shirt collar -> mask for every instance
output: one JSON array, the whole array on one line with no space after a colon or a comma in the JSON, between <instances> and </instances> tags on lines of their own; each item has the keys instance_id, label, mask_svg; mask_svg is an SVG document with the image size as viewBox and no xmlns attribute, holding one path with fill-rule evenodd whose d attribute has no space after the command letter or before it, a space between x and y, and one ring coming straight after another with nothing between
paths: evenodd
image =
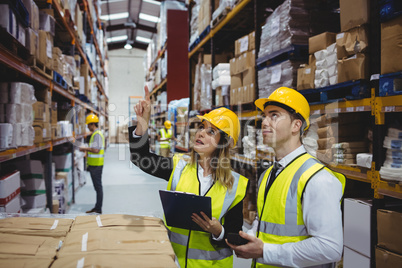
<instances>
[{"instance_id":1,"label":"shirt collar","mask_svg":"<svg viewBox=\"0 0 402 268\"><path fill-rule=\"evenodd\" d=\"M279 161L278 162L281 166L282 168L285 167L297 157L302 154L306 152L306 150L302 144L300 147L299 147L295 150L284 157Z\"/></svg>"}]
</instances>

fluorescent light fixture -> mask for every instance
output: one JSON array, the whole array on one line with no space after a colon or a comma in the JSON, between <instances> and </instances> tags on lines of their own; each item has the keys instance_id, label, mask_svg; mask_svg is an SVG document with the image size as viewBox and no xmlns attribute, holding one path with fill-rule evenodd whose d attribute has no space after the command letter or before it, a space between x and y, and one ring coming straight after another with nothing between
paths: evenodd
<instances>
[{"instance_id":1,"label":"fluorescent light fixture","mask_svg":"<svg viewBox=\"0 0 402 268\"><path fill-rule=\"evenodd\" d=\"M127 18L129 17L129 13L128 12L124 12L122 13L118 13L107 15L102 15L100 18L103 20L114 20Z\"/></svg>"},{"instance_id":2,"label":"fluorescent light fixture","mask_svg":"<svg viewBox=\"0 0 402 268\"><path fill-rule=\"evenodd\" d=\"M152 0L143 0L143 2L147 2L148 3L157 5L161 5L161 2Z\"/></svg>"},{"instance_id":3,"label":"fluorescent light fixture","mask_svg":"<svg viewBox=\"0 0 402 268\"><path fill-rule=\"evenodd\" d=\"M119 41L123 41L128 39L128 36L126 35L122 35L124 36L119 36L108 38L107 39L107 43L115 42Z\"/></svg>"},{"instance_id":4,"label":"fluorescent light fixture","mask_svg":"<svg viewBox=\"0 0 402 268\"><path fill-rule=\"evenodd\" d=\"M150 43L151 41L151 39L146 38L139 36L137 36L136 38L136 42L137 41L145 43Z\"/></svg>"},{"instance_id":5,"label":"fluorescent light fixture","mask_svg":"<svg viewBox=\"0 0 402 268\"><path fill-rule=\"evenodd\" d=\"M132 49L132 45L130 43L126 43L124 47L124 48L128 50Z\"/></svg>"},{"instance_id":6,"label":"fluorescent light fixture","mask_svg":"<svg viewBox=\"0 0 402 268\"><path fill-rule=\"evenodd\" d=\"M158 17L153 16L142 13L140 13L139 16L139 18L144 20L156 23L160 21L160 18Z\"/></svg>"}]
</instances>

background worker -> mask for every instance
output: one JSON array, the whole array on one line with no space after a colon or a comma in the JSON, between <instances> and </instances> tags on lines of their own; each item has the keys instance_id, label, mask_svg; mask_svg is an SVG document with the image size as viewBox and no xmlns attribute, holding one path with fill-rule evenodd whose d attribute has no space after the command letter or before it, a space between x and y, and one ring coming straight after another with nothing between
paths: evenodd
<instances>
[{"instance_id":1,"label":"background worker","mask_svg":"<svg viewBox=\"0 0 402 268\"><path fill-rule=\"evenodd\" d=\"M259 180L257 198L257 217L249 233L240 232L241 236L251 242L241 246L230 245L239 258L254 258L252 267L335 267L334 263L342 258L343 241L341 204L345 183L345 177L341 174L332 171L327 168L319 161L307 153L301 141L301 136L309 126L310 107L303 95L293 89L282 87L276 90L267 98L259 99L255 101L256 106L264 112L262 127L264 143L272 147L275 151L275 163L263 173Z\"/></svg>"},{"instance_id":2,"label":"background worker","mask_svg":"<svg viewBox=\"0 0 402 268\"><path fill-rule=\"evenodd\" d=\"M157 137L158 142L159 140L160 148L160 155L166 157L168 157L170 153L171 145L172 134L171 123L168 119L164 123L164 128L161 128Z\"/></svg>"},{"instance_id":3,"label":"background worker","mask_svg":"<svg viewBox=\"0 0 402 268\"><path fill-rule=\"evenodd\" d=\"M240 123L235 113L225 108L216 109L203 116L199 116L202 122L195 136L194 147L189 157L176 153L173 158L158 156L150 152L147 132L150 115L150 100L148 88L145 86L145 100L140 101L135 108L139 125L129 128L131 161L145 172L168 181L168 190L185 192L203 196L211 197L212 218L203 213L199 215L193 213L192 220L200 226L205 232L167 226L170 240L176 256L176 263L181 267L193 267L197 268L208 267L233 267L233 253L224 240L228 233L237 233L242 230L243 220L243 200L247 191L248 179L232 171L230 166L229 149L236 144L240 131Z\"/></svg>"},{"instance_id":4,"label":"background worker","mask_svg":"<svg viewBox=\"0 0 402 268\"><path fill-rule=\"evenodd\" d=\"M102 133L98 128L99 118L94 114L89 114L86 118L86 123L91 133L88 147L84 146L80 147L80 151L87 153L87 169L90 173L94 188L96 192L96 202L95 207L85 213L102 213L103 194L102 181L102 174L104 162L104 157L105 141L104 137Z\"/></svg>"}]
</instances>

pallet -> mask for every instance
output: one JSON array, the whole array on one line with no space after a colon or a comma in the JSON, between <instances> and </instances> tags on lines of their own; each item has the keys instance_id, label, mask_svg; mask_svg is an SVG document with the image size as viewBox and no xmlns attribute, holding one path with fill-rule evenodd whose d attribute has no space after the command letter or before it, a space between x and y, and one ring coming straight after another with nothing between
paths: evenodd
<instances>
[{"instance_id":1,"label":"pallet","mask_svg":"<svg viewBox=\"0 0 402 268\"><path fill-rule=\"evenodd\" d=\"M379 2L380 10L380 20L381 22L385 22L393 19L401 15L402 15L402 1L398 0L383 0Z\"/></svg>"},{"instance_id":2,"label":"pallet","mask_svg":"<svg viewBox=\"0 0 402 268\"><path fill-rule=\"evenodd\" d=\"M204 38L208 35L211 30L211 27L209 26L208 25L205 29L196 39L190 46L189 48L189 52L191 52Z\"/></svg>"},{"instance_id":3,"label":"pallet","mask_svg":"<svg viewBox=\"0 0 402 268\"><path fill-rule=\"evenodd\" d=\"M257 66L258 70L277 64L286 60L302 60L304 61L308 59L308 45L290 45L289 47L282 49L262 57L257 59Z\"/></svg>"},{"instance_id":4,"label":"pallet","mask_svg":"<svg viewBox=\"0 0 402 268\"><path fill-rule=\"evenodd\" d=\"M228 6L225 7L221 6L223 7L218 7L218 9L221 9L220 13L218 14L216 18L215 18L211 21L210 25L212 29L216 27L227 15L230 11L232 9Z\"/></svg>"},{"instance_id":5,"label":"pallet","mask_svg":"<svg viewBox=\"0 0 402 268\"><path fill-rule=\"evenodd\" d=\"M35 57L31 57L29 61L32 69L35 70L51 80L53 80L53 70L49 69L48 67Z\"/></svg>"},{"instance_id":6,"label":"pallet","mask_svg":"<svg viewBox=\"0 0 402 268\"><path fill-rule=\"evenodd\" d=\"M62 75L61 75L55 71L53 71L53 78L54 82L66 90L68 89L68 86Z\"/></svg>"},{"instance_id":7,"label":"pallet","mask_svg":"<svg viewBox=\"0 0 402 268\"><path fill-rule=\"evenodd\" d=\"M379 81L379 96L389 96L398 95L402 94L402 71L400 72L393 73L381 75Z\"/></svg>"},{"instance_id":8,"label":"pallet","mask_svg":"<svg viewBox=\"0 0 402 268\"><path fill-rule=\"evenodd\" d=\"M341 83L326 87L315 89L311 89L303 90L299 91L307 100L311 105L318 104L324 104L339 101L352 100L361 99L365 98L370 97L370 89L369 82L365 80L359 80L355 81L349 81Z\"/></svg>"}]
</instances>

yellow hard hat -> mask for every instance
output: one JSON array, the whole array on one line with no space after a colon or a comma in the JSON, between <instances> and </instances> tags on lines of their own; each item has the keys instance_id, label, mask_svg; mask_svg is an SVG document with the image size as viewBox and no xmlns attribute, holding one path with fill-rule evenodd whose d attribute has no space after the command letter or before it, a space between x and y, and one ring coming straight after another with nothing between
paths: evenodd
<instances>
[{"instance_id":1,"label":"yellow hard hat","mask_svg":"<svg viewBox=\"0 0 402 268\"><path fill-rule=\"evenodd\" d=\"M290 107L291 112L294 112L301 115L304 120L305 120L306 124L304 131L307 130L310 124L309 119L310 111L310 107L305 97L297 91L293 89L285 87L280 87L273 92L268 98L261 98L256 100L255 104L260 110L264 111L267 104L272 105L278 106L288 110Z\"/></svg>"},{"instance_id":2,"label":"yellow hard hat","mask_svg":"<svg viewBox=\"0 0 402 268\"><path fill-rule=\"evenodd\" d=\"M99 121L98 115L97 117L95 114L89 114L86 118L86 123L87 125L91 123L98 123Z\"/></svg>"},{"instance_id":3,"label":"yellow hard hat","mask_svg":"<svg viewBox=\"0 0 402 268\"><path fill-rule=\"evenodd\" d=\"M172 124L171 121L167 120L164 122L164 125L166 129L170 129Z\"/></svg>"},{"instance_id":4,"label":"yellow hard hat","mask_svg":"<svg viewBox=\"0 0 402 268\"><path fill-rule=\"evenodd\" d=\"M201 120L205 120L209 122L232 138L234 142L233 145L234 146L236 145L240 132L240 122L236 114L232 111L226 108L221 108L215 109L208 113L202 116L197 115Z\"/></svg>"}]
</instances>

